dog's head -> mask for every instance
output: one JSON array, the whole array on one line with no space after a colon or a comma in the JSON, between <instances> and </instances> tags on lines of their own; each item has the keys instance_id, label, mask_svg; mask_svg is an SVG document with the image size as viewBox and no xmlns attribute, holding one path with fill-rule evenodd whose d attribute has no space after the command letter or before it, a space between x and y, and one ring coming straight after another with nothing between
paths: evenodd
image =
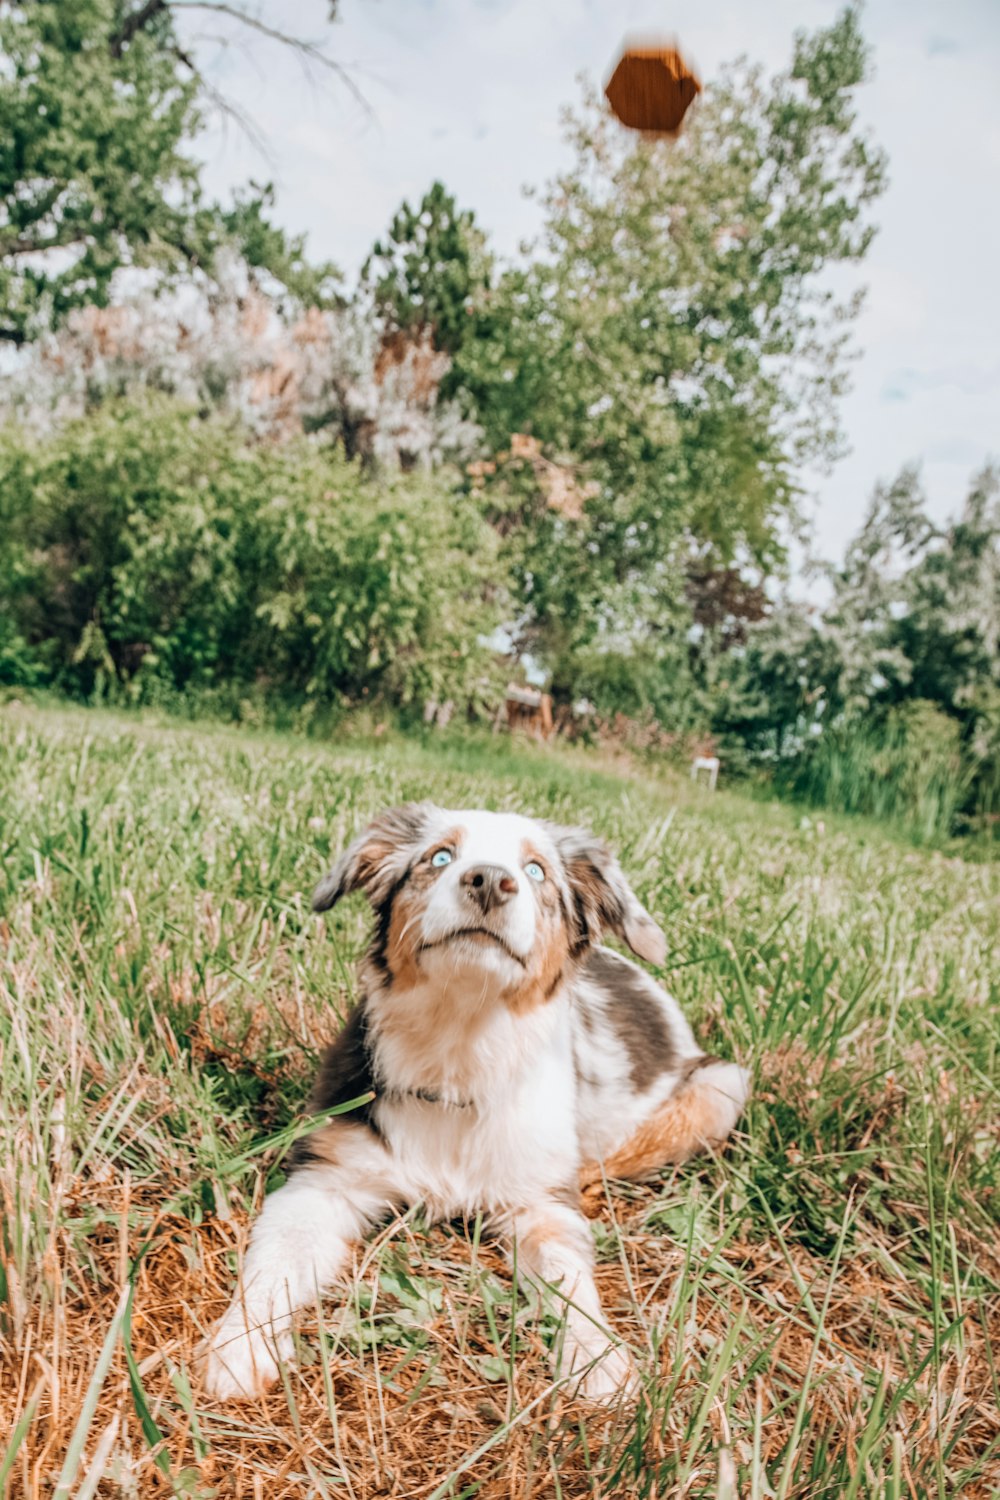
<instances>
[{"instance_id":1,"label":"dog's head","mask_svg":"<svg viewBox=\"0 0 1000 1500\"><path fill-rule=\"evenodd\" d=\"M350 892L363 889L376 912L377 924L371 959L379 973L397 983L477 979L500 990L518 1008L543 1001L556 991L565 972L609 931L619 936L640 958L661 963L665 955L665 937L632 892L616 859L604 843L585 832L511 814L472 810L451 812L423 802L389 810L366 828L315 889L313 909L325 911Z\"/></svg>"}]
</instances>

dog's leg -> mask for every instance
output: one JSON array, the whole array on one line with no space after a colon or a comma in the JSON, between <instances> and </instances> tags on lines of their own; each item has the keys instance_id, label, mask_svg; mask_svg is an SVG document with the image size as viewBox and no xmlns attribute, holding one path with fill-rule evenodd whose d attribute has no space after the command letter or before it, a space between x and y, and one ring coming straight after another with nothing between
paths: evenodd
<instances>
[{"instance_id":1,"label":"dog's leg","mask_svg":"<svg viewBox=\"0 0 1000 1500\"><path fill-rule=\"evenodd\" d=\"M278 1375L278 1360L288 1358L292 1348L291 1327L293 1312L314 1302L344 1268L353 1246L385 1209L386 1200L353 1181L348 1185L345 1172L316 1164L294 1169L286 1184L268 1197L252 1231L239 1286L229 1308L213 1332L202 1357L206 1392L220 1399L260 1395Z\"/></svg>"},{"instance_id":2,"label":"dog's leg","mask_svg":"<svg viewBox=\"0 0 1000 1500\"><path fill-rule=\"evenodd\" d=\"M749 1074L736 1064L705 1055L697 1061L689 1079L650 1115L625 1142L601 1162L588 1162L581 1167L580 1184L586 1202L594 1202L601 1192L604 1178L642 1181L669 1164L683 1163L699 1152L722 1145L734 1127L749 1097Z\"/></svg>"},{"instance_id":3,"label":"dog's leg","mask_svg":"<svg viewBox=\"0 0 1000 1500\"><path fill-rule=\"evenodd\" d=\"M604 1319L593 1274L594 1254L590 1226L579 1211L554 1199L511 1213L502 1226L514 1235L514 1254L518 1275L554 1287L565 1300L566 1315L565 1334L557 1371L560 1376L579 1372L579 1391L592 1400L610 1400L632 1391L637 1377L627 1350L613 1340Z\"/></svg>"}]
</instances>

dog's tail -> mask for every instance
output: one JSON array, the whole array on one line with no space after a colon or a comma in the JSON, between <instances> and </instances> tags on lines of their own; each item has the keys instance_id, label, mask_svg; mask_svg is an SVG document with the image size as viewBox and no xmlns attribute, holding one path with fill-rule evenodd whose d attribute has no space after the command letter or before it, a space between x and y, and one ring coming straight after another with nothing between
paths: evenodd
<instances>
[{"instance_id":1,"label":"dog's tail","mask_svg":"<svg viewBox=\"0 0 1000 1500\"><path fill-rule=\"evenodd\" d=\"M662 1103L625 1143L608 1156L603 1164L587 1163L581 1171L581 1188L591 1193L604 1179L642 1180L668 1165L683 1163L701 1151L721 1145L733 1129L749 1097L749 1074L737 1064L709 1056L693 1059L674 1093Z\"/></svg>"}]
</instances>

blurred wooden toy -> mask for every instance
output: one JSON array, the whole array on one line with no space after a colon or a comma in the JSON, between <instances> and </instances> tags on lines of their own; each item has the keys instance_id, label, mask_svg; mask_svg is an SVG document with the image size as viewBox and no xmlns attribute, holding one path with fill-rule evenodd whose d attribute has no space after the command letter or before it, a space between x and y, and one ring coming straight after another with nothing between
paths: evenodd
<instances>
[{"instance_id":1,"label":"blurred wooden toy","mask_svg":"<svg viewBox=\"0 0 1000 1500\"><path fill-rule=\"evenodd\" d=\"M625 126L655 137L673 137L677 135L689 106L701 90L701 83L674 45L661 44L657 46L626 46L607 83L605 93L613 112Z\"/></svg>"}]
</instances>

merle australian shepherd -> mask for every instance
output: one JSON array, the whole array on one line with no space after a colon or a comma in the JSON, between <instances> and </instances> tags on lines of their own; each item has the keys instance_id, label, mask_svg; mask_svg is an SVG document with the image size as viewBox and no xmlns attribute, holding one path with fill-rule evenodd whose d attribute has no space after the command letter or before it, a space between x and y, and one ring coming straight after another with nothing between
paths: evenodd
<instances>
[{"instance_id":1,"label":"merle australian shepherd","mask_svg":"<svg viewBox=\"0 0 1000 1500\"><path fill-rule=\"evenodd\" d=\"M743 1068L702 1053L675 1001L641 967L600 943L609 931L651 965L665 960L665 936L637 900L608 847L586 833L517 815L414 804L387 811L363 832L316 889L313 906L322 912L356 889L364 891L375 911L375 932L360 971L360 999L322 1063L311 1103L317 1113L372 1093L365 1106L322 1123L296 1143L287 1182L269 1197L253 1228L237 1292L203 1352L206 1388L217 1397L256 1396L277 1378L279 1360L290 1356L292 1315L330 1287L351 1261L352 1249L372 1226L405 1206L420 1203L438 1220L479 1213L516 1256L519 1274L556 1288L567 1313L559 1370L586 1397L605 1400L630 1389L635 1378L627 1351L606 1325L594 1284L591 1233L581 1209L581 1192L606 1178L639 1179L725 1140L747 1100L748 1080Z\"/></svg>"}]
</instances>

